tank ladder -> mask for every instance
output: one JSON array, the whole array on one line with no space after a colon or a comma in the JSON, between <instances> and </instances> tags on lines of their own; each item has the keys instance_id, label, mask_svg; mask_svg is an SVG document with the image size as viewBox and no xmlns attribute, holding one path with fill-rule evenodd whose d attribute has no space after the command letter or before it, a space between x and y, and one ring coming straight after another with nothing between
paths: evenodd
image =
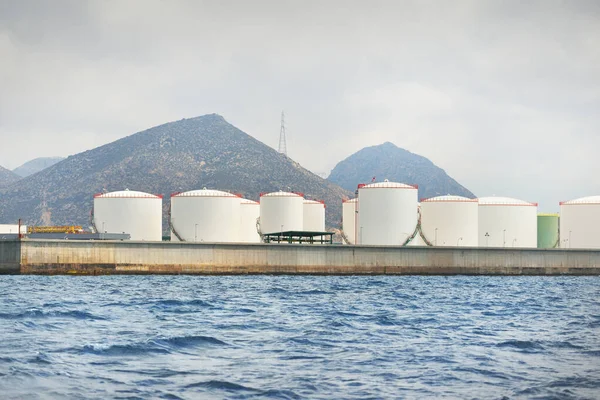
<instances>
[{"instance_id":1,"label":"tank ladder","mask_svg":"<svg viewBox=\"0 0 600 400\"><path fill-rule=\"evenodd\" d=\"M172 223L171 214L171 207L169 207L168 220L170 232L172 232L177 238L180 242L185 242L185 241L178 233L175 229Z\"/></svg>"}]
</instances>

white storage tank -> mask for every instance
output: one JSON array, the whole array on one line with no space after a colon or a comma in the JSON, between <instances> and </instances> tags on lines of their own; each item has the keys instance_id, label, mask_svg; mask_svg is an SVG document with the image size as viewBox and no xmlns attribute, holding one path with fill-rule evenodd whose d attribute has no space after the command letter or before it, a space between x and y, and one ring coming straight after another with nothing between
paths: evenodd
<instances>
[{"instance_id":1,"label":"white storage tank","mask_svg":"<svg viewBox=\"0 0 600 400\"><path fill-rule=\"evenodd\" d=\"M412 235L416 228L417 222L417 209L418 191L417 187L401 183L387 181L365 185L359 185L358 192L358 224L356 228L357 232L358 244L369 245L393 245L400 246Z\"/></svg>"},{"instance_id":2,"label":"white storage tank","mask_svg":"<svg viewBox=\"0 0 600 400\"><path fill-rule=\"evenodd\" d=\"M502 197L483 197L479 199L479 219L478 223L479 227L479 247L506 247L537 248L537 203L532 203L525 201L512 198Z\"/></svg>"},{"instance_id":3,"label":"white storage tank","mask_svg":"<svg viewBox=\"0 0 600 400\"><path fill-rule=\"evenodd\" d=\"M195 190L171 195L171 224L177 235L171 231L171 241L178 241L177 234L183 240L189 242L238 242L240 238L241 204L241 198L234 194L217 190L209 190L205 188L201 190Z\"/></svg>"},{"instance_id":4,"label":"white storage tank","mask_svg":"<svg viewBox=\"0 0 600 400\"><path fill-rule=\"evenodd\" d=\"M590 249L600 249L600 196L590 196L560 203L560 247L565 248Z\"/></svg>"},{"instance_id":5,"label":"white storage tank","mask_svg":"<svg viewBox=\"0 0 600 400\"><path fill-rule=\"evenodd\" d=\"M260 201L260 227L262 234L266 234L290 231L302 231L304 223L303 216L304 199L302 194L280 191L266 194L261 194Z\"/></svg>"},{"instance_id":6,"label":"white storage tank","mask_svg":"<svg viewBox=\"0 0 600 400\"><path fill-rule=\"evenodd\" d=\"M304 200L303 207L303 231L310 232L325 232L325 204L323 201L311 200Z\"/></svg>"},{"instance_id":7,"label":"white storage tank","mask_svg":"<svg viewBox=\"0 0 600 400\"><path fill-rule=\"evenodd\" d=\"M355 244L356 240L356 221L358 217L356 211L357 199L353 198L355 199L343 200L342 207L342 230L345 236L347 241L351 244Z\"/></svg>"},{"instance_id":8,"label":"white storage tank","mask_svg":"<svg viewBox=\"0 0 600 400\"><path fill-rule=\"evenodd\" d=\"M257 221L260 215L260 203L246 199L241 199L240 210L240 242L249 243L260 243L261 239L257 227Z\"/></svg>"},{"instance_id":9,"label":"white storage tank","mask_svg":"<svg viewBox=\"0 0 600 400\"><path fill-rule=\"evenodd\" d=\"M428 241L435 246L470 246L474 247L478 246L478 234L479 230L478 221L478 200L459 196L447 195L421 200L421 229Z\"/></svg>"},{"instance_id":10,"label":"white storage tank","mask_svg":"<svg viewBox=\"0 0 600 400\"><path fill-rule=\"evenodd\" d=\"M126 189L126 190L94 195L93 216L94 224L99 233L129 233L131 240L156 241L162 241L162 196Z\"/></svg>"}]
</instances>

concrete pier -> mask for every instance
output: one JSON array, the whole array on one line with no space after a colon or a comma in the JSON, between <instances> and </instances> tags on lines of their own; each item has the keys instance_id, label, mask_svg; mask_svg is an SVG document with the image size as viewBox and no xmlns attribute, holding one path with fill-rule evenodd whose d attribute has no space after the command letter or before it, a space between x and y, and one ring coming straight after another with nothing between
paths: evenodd
<instances>
[{"instance_id":1,"label":"concrete pier","mask_svg":"<svg viewBox=\"0 0 600 400\"><path fill-rule=\"evenodd\" d=\"M228 244L156 242L46 240L27 239L23 240L0 241L0 274L67 274L90 275L120 274L322 274L352 275L357 274L454 275L458 274L479 275L600 275L600 250L542 249L439 247L354 246L277 244Z\"/></svg>"},{"instance_id":2,"label":"concrete pier","mask_svg":"<svg viewBox=\"0 0 600 400\"><path fill-rule=\"evenodd\" d=\"M16 274L20 273L20 254L21 242L15 239L16 240L0 240L0 274Z\"/></svg>"}]
</instances>

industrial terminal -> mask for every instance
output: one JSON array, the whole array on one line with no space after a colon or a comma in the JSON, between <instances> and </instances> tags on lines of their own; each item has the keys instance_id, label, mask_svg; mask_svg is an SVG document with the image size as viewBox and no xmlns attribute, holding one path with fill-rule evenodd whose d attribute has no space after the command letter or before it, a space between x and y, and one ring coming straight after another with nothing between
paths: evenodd
<instances>
[{"instance_id":1,"label":"industrial terminal","mask_svg":"<svg viewBox=\"0 0 600 400\"><path fill-rule=\"evenodd\" d=\"M121 271L150 271L146 264L159 265L155 270L185 273L187 266L202 263L204 273L290 272L289 268L305 268L305 273L361 273L361 267L370 274L378 268L398 267L423 273L447 272L468 273L491 266L501 273L520 273L515 268L551 268L544 273L568 273L569 269L582 267L581 271L598 271L600 256L600 196L592 196L560 203L560 214L537 214L537 203L506 197L484 197L472 199L459 196L448 195L419 200L417 185L385 181L357 185L356 198L343 200L341 229L325 230L325 202L307 198L301 193L282 191L260 194L259 203L225 191L204 188L172 194L168 216L168 236L163 236L163 196L130 190L98 194L93 197L89 232L80 227L44 227L12 225L0 225L0 242L18 242L20 253L18 263L41 267L52 265L78 270L83 259L96 266L113 265L119 249L125 246L148 250L145 256L127 256ZM219 248L232 253L225 256L200 251ZM197 248L197 253L183 257L176 252L187 252ZM352 249L352 260L346 260L347 249ZM9 252L5 250L2 256L6 265ZM85 246L82 255L73 246ZM574 254L581 250L581 265ZM276 254L276 262L268 258L270 253ZM549 250L544 254L527 250ZM462 252L460 261L454 248ZM148 261L149 253L155 258ZM451 270L439 269L440 265Z\"/></svg>"},{"instance_id":2,"label":"industrial terminal","mask_svg":"<svg viewBox=\"0 0 600 400\"><path fill-rule=\"evenodd\" d=\"M560 203L560 214L537 214L537 203L506 197L484 197L473 199L450 195L418 200L418 187L414 185L386 181L358 185L356 198L344 200L340 236L344 245L481 247L600 249L600 196L586 197ZM303 194L283 191L261 194L259 203L228 192L203 188L171 195L168 229L171 241L223 243L260 243L274 236L283 237L288 244L291 237L319 238L332 235L325 228L325 203L319 200L305 199ZM95 195L91 215L91 234L97 234L98 239L129 239L135 241L163 241L163 196L138 191L124 190ZM62 234L67 234L70 240L84 233L82 226L34 227L21 226L21 234L35 238L58 238ZM18 234L18 224L2 224L0 234L5 238Z\"/></svg>"}]
</instances>

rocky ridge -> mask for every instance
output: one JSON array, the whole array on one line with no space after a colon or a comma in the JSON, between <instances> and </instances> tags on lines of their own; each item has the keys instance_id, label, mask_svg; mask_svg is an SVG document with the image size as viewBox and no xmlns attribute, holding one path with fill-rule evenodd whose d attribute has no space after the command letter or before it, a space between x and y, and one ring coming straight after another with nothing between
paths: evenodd
<instances>
[{"instance_id":1,"label":"rocky ridge","mask_svg":"<svg viewBox=\"0 0 600 400\"><path fill-rule=\"evenodd\" d=\"M400 183L415 184L419 185L419 198L427 198L449 194L462 196L474 199L474 194L451 177L442 169L426 158L398 147L392 143L387 142L380 145L367 147L353 154L336 165L327 179L347 190L354 192L360 183L370 183L374 177L378 182L386 179Z\"/></svg>"},{"instance_id":2,"label":"rocky ridge","mask_svg":"<svg viewBox=\"0 0 600 400\"><path fill-rule=\"evenodd\" d=\"M41 157L29 161L18 167L13 170L13 172L21 177L26 177L32 175L49 167L63 160L65 157Z\"/></svg>"},{"instance_id":3,"label":"rocky ridge","mask_svg":"<svg viewBox=\"0 0 600 400\"><path fill-rule=\"evenodd\" d=\"M11 171L1 166L0 167L0 188L11 184L18 181L20 177Z\"/></svg>"},{"instance_id":4,"label":"rocky ridge","mask_svg":"<svg viewBox=\"0 0 600 400\"><path fill-rule=\"evenodd\" d=\"M307 197L324 200L327 206L326 219L328 227L339 227L342 199L349 197L351 193L307 170L297 163L231 125L221 116L213 114L172 122L157 126L94 149L71 156L61 162L23 179L17 184L0 189L0 221L11 222L21 217L26 224L73 224L89 226L89 217L93 202L93 195L100 192L130 189L165 195L163 227L166 231L170 193L204 188L218 189L242 194L246 198L258 200L261 192L288 190L303 192Z\"/></svg>"}]
</instances>

